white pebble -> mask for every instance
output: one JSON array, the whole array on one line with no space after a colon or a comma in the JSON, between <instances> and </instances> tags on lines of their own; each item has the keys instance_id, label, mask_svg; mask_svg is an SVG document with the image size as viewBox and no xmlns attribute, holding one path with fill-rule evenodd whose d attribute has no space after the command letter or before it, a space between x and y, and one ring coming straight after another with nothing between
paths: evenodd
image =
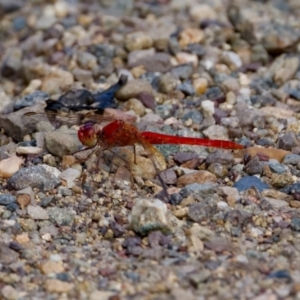
<instances>
[{"instance_id":1,"label":"white pebble","mask_svg":"<svg viewBox=\"0 0 300 300\"><path fill-rule=\"evenodd\" d=\"M201 102L201 105L204 117L209 117L213 115L215 113L214 102L210 100L205 100Z\"/></svg>"}]
</instances>

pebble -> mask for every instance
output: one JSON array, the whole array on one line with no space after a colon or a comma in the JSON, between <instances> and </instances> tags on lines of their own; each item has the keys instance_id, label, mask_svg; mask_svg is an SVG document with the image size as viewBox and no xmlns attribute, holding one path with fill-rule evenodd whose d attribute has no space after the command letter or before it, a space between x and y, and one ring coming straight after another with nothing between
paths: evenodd
<instances>
[{"instance_id":1,"label":"pebble","mask_svg":"<svg viewBox=\"0 0 300 300\"><path fill-rule=\"evenodd\" d=\"M75 185L74 180L80 177L81 173L81 172L73 168L69 168L65 170L59 175L59 177L67 182L67 186L68 188L72 188Z\"/></svg>"},{"instance_id":2,"label":"pebble","mask_svg":"<svg viewBox=\"0 0 300 300\"><path fill-rule=\"evenodd\" d=\"M55 207L51 207L47 209L47 212L51 221L55 223L59 226L69 226L73 223L76 213L74 210L66 208Z\"/></svg>"},{"instance_id":3,"label":"pebble","mask_svg":"<svg viewBox=\"0 0 300 300\"><path fill-rule=\"evenodd\" d=\"M241 59L237 53L230 51L223 51L221 57L221 61L227 65L231 70L235 70L241 67L242 65L243 64Z\"/></svg>"},{"instance_id":4,"label":"pebble","mask_svg":"<svg viewBox=\"0 0 300 300\"><path fill-rule=\"evenodd\" d=\"M130 99L132 98L136 98L139 93L144 92L148 93L152 95L153 95L154 92L151 85L147 81L139 79L129 81L126 85L117 91L115 95L117 99L121 101L125 101Z\"/></svg>"},{"instance_id":5,"label":"pebble","mask_svg":"<svg viewBox=\"0 0 300 300\"><path fill-rule=\"evenodd\" d=\"M265 197L264 200L271 204L274 209L278 209L284 207L288 207L289 205L289 203L285 201L279 199L275 199L267 197Z\"/></svg>"},{"instance_id":6,"label":"pebble","mask_svg":"<svg viewBox=\"0 0 300 300\"><path fill-rule=\"evenodd\" d=\"M236 203L240 197L238 189L234 187L230 187L224 186L225 187L220 187L218 188L218 192L220 192L220 196L225 195L226 202L230 205L228 206L234 207Z\"/></svg>"},{"instance_id":7,"label":"pebble","mask_svg":"<svg viewBox=\"0 0 300 300\"><path fill-rule=\"evenodd\" d=\"M255 156L247 163L245 167L245 171L250 175L254 175L256 174L260 175L262 173L263 169L263 164L260 160L258 156Z\"/></svg>"},{"instance_id":8,"label":"pebble","mask_svg":"<svg viewBox=\"0 0 300 300\"><path fill-rule=\"evenodd\" d=\"M1 160L0 163L0 176L5 178L9 178L15 174L20 168L23 163L24 163L23 159L15 155L12 155L12 156L6 159Z\"/></svg>"},{"instance_id":9,"label":"pebble","mask_svg":"<svg viewBox=\"0 0 300 300\"><path fill-rule=\"evenodd\" d=\"M217 176L208 171L202 170L201 171L197 171L189 174L184 175L178 178L177 182L177 186L179 187L183 187L193 183L203 184L206 183L215 183L217 180Z\"/></svg>"},{"instance_id":10,"label":"pebble","mask_svg":"<svg viewBox=\"0 0 300 300\"><path fill-rule=\"evenodd\" d=\"M32 166L21 169L12 176L8 181L8 185L10 189L20 190L29 187L34 188L38 188L43 191L48 191L54 188L61 183L58 177L50 173L42 166Z\"/></svg>"},{"instance_id":11,"label":"pebble","mask_svg":"<svg viewBox=\"0 0 300 300\"><path fill-rule=\"evenodd\" d=\"M125 45L126 49L130 51L145 49L151 48L153 44L153 39L149 36L142 32L133 32L135 33L131 33L126 36Z\"/></svg>"},{"instance_id":12,"label":"pebble","mask_svg":"<svg viewBox=\"0 0 300 300\"><path fill-rule=\"evenodd\" d=\"M215 106L213 101L209 100L205 100L201 102L201 106L204 117L209 117L213 116L213 115L215 112Z\"/></svg>"},{"instance_id":13,"label":"pebble","mask_svg":"<svg viewBox=\"0 0 300 300\"><path fill-rule=\"evenodd\" d=\"M168 93L172 91L176 88L177 84L177 80L175 77L168 73L169 74L162 75L159 79L158 88L159 92L167 94Z\"/></svg>"},{"instance_id":14,"label":"pebble","mask_svg":"<svg viewBox=\"0 0 300 300\"><path fill-rule=\"evenodd\" d=\"M44 286L45 290L51 293L67 293L74 289L74 284L72 283L63 282L63 281L57 279L53 279L49 278L51 279L46 279Z\"/></svg>"},{"instance_id":15,"label":"pebble","mask_svg":"<svg viewBox=\"0 0 300 300\"><path fill-rule=\"evenodd\" d=\"M271 184L276 187L281 188L288 185L292 184L294 181L294 180L291 174L287 173L282 173L284 174L273 174L271 181Z\"/></svg>"},{"instance_id":16,"label":"pebble","mask_svg":"<svg viewBox=\"0 0 300 300\"><path fill-rule=\"evenodd\" d=\"M161 201L157 199L148 199L138 198L135 202L132 208L131 213L129 217L129 223L132 229L136 232L144 236L148 234L152 231L158 230L167 233L171 232L173 229L171 225L166 204Z\"/></svg>"},{"instance_id":17,"label":"pebble","mask_svg":"<svg viewBox=\"0 0 300 300\"><path fill-rule=\"evenodd\" d=\"M67 87L71 86L74 82L74 78L73 74L67 71L60 69L53 69L43 80L42 87L41 85L41 90L49 94L58 94L63 92Z\"/></svg>"},{"instance_id":18,"label":"pebble","mask_svg":"<svg viewBox=\"0 0 300 300\"><path fill-rule=\"evenodd\" d=\"M7 206L8 206L12 204L16 203L16 197L10 194L1 194L0 197L0 205Z\"/></svg>"},{"instance_id":19,"label":"pebble","mask_svg":"<svg viewBox=\"0 0 300 300\"><path fill-rule=\"evenodd\" d=\"M227 140L229 139L228 135L228 131L225 127L218 125L212 125L207 128L208 129L203 130L203 134L210 139Z\"/></svg>"},{"instance_id":20,"label":"pebble","mask_svg":"<svg viewBox=\"0 0 300 300\"><path fill-rule=\"evenodd\" d=\"M31 146L25 147L20 146L16 148L16 153L20 155L37 154L41 153L43 150L42 148L36 147L29 147Z\"/></svg>"},{"instance_id":21,"label":"pebble","mask_svg":"<svg viewBox=\"0 0 300 300\"><path fill-rule=\"evenodd\" d=\"M282 137L281 135L278 139L278 148L286 150L290 150L294 147L299 146L299 141L295 133L290 131L288 132L286 132Z\"/></svg>"},{"instance_id":22,"label":"pebble","mask_svg":"<svg viewBox=\"0 0 300 300\"><path fill-rule=\"evenodd\" d=\"M190 7L189 13L192 19L198 23L201 23L202 21L209 20L214 20L218 18L218 17L215 11L210 5L206 4L195 4Z\"/></svg>"},{"instance_id":23,"label":"pebble","mask_svg":"<svg viewBox=\"0 0 300 300\"><path fill-rule=\"evenodd\" d=\"M193 73L193 66L190 64L179 64L171 69L172 78L176 77L175 78L175 79L177 78L181 80L185 80L190 79ZM174 85L176 83L177 85L177 81L173 80ZM166 74L165 76L167 76Z\"/></svg>"},{"instance_id":24,"label":"pebble","mask_svg":"<svg viewBox=\"0 0 300 300\"><path fill-rule=\"evenodd\" d=\"M207 171L211 172L213 174L218 178L222 178L226 177L228 173L228 169L226 167L219 163L211 163L207 169Z\"/></svg>"},{"instance_id":25,"label":"pebble","mask_svg":"<svg viewBox=\"0 0 300 300\"><path fill-rule=\"evenodd\" d=\"M20 296L20 294L15 288L10 285L4 285L1 290L1 293L4 298L4 299L9 300L18 300Z\"/></svg>"},{"instance_id":26,"label":"pebble","mask_svg":"<svg viewBox=\"0 0 300 300\"><path fill-rule=\"evenodd\" d=\"M62 157L65 155L69 155L79 150L80 144L77 135L74 134L70 135L70 134L58 131L53 131L55 132L46 132L44 137L45 139L45 145L47 149L51 154L56 155L60 157Z\"/></svg>"},{"instance_id":27,"label":"pebble","mask_svg":"<svg viewBox=\"0 0 300 300\"><path fill-rule=\"evenodd\" d=\"M45 220L49 219L49 217L47 211L43 208L39 206L37 206L29 205L27 208L27 212L30 217L35 220Z\"/></svg>"},{"instance_id":28,"label":"pebble","mask_svg":"<svg viewBox=\"0 0 300 300\"><path fill-rule=\"evenodd\" d=\"M47 275L55 273L61 273L65 271L65 270L63 266L61 261L58 262L54 261L47 261L40 266L42 272Z\"/></svg>"},{"instance_id":29,"label":"pebble","mask_svg":"<svg viewBox=\"0 0 300 300\"><path fill-rule=\"evenodd\" d=\"M244 191L251 188L252 186L256 187L259 191L262 191L266 189L269 189L269 186L265 183L255 176L244 176L246 177L242 177L241 179L234 183L233 187L234 187L240 192Z\"/></svg>"},{"instance_id":30,"label":"pebble","mask_svg":"<svg viewBox=\"0 0 300 300\"><path fill-rule=\"evenodd\" d=\"M299 163L300 159L300 155L296 154L287 154L284 158L282 163L284 164L288 164L297 165L295 164Z\"/></svg>"}]
</instances>

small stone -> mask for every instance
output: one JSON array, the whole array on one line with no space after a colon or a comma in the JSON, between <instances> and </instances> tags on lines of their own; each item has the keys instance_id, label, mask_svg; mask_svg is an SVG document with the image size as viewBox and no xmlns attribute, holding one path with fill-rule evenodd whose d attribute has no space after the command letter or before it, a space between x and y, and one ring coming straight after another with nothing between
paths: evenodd
<instances>
[{"instance_id":1,"label":"small stone","mask_svg":"<svg viewBox=\"0 0 300 300\"><path fill-rule=\"evenodd\" d=\"M206 90L207 92L208 84L208 80L205 78L200 78L202 77L198 78L194 80L193 79L193 84L196 94L201 95L205 94Z\"/></svg>"},{"instance_id":2,"label":"small stone","mask_svg":"<svg viewBox=\"0 0 300 300\"><path fill-rule=\"evenodd\" d=\"M221 61L227 65L231 70L235 70L241 67L243 63L242 62L241 57L240 59L239 55L234 52L230 51L223 51L221 57Z\"/></svg>"},{"instance_id":3,"label":"small stone","mask_svg":"<svg viewBox=\"0 0 300 300\"><path fill-rule=\"evenodd\" d=\"M55 207L51 207L47 209L48 214L51 221L56 223L59 226L69 226L73 223L76 213L74 210L66 208Z\"/></svg>"},{"instance_id":4,"label":"small stone","mask_svg":"<svg viewBox=\"0 0 300 300\"><path fill-rule=\"evenodd\" d=\"M17 261L19 258L19 254L15 251L11 249L6 245L2 243L0 245L0 263L5 265L10 264Z\"/></svg>"},{"instance_id":5,"label":"small stone","mask_svg":"<svg viewBox=\"0 0 300 300\"><path fill-rule=\"evenodd\" d=\"M142 32L133 32L135 33L131 33L126 36L125 46L130 52L136 50L146 49L150 48L153 44L153 41L151 37Z\"/></svg>"},{"instance_id":6,"label":"small stone","mask_svg":"<svg viewBox=\"0 0 300 300\"><path fill-rule=\"evenodd\" d=\"M228 173L228 169L226 167L219 163L214 163L208 166L207 171L211 172L213 174L218 178L224 178Z\"/></svg>"},{"instance_id":7,"label":"small stone","mask_svg":"<svg viewBox=\"0 0 300 300\"><path fill-rule=\"evenodd\" d=\"M129 217L129 223L132 229L136 232L144 236L148 234L149 232L158 230L163 232L168 233L172 231L172 227L169 218L169 216L166 204L161 201L157 199L147 199L139 198L141 199L136 199L136 201L132 208L131 213Z\"/></svg>"},{"instance_id":8,"label":"small stone","mask_svg":"<svg viewBox=\"0 0 300 300\"><path fill-rule=\"evenodd\" d=\"M218 18L216 11L209 5L207 4L197 4L195 5L191 5L190 8L189 13L192 19L198 23L198 24L206 20L217 20Z\"/></svg>"},{"instance_id":9,"label":"small stone","mask_svg":"<svg viewBox=\"0 0 300 300\"><path fill-rule=\"evenodd\" d=\"M60 157L62 157L65 155L69 155L75 153L80 147L80 143L78 139L77 134L71 135L67 133L56 131L52 132L46 132L45 135L45 143L47 150L51 153Z\"/></svg>"},{"instance_id":10,"label":"small stone","mask_svg":"<svg viewBox=\"0 0 300 300\"><path fill-rule=\"evenodd\" d=\"M89 297L89 300L109 300L114 299L114 294L115 296L116 292L101 290L96 290L91 293ZM116 297L118 297L117 295Z\"/></svg>"},{"instance_id":11,"label":"small stone","mask_svg":"<svg viewBox=\"0 0 300 300\"><path fill-rule=\"evenodd\" d=\"M20 71L22 67L22 58L23 52L22 54L22 49L18 47L13 47L15 48L9 48L4 57L3 58L1 72L3 76L10 76Z\"/></svg>"},{"instance_id":12,"label":"small stone","mask_svg":"<svg viewBox=\"0 0 300 300\"><path fill-rule=\"evenodd\" d=\"M131 98L126 102L124 106L125 106L128 111L132 110L133 111L139 116L143 116L145 113L145 108L141 101L135 98Z\"/></svg>"},{"instance_id":13,"label":"small stone","mask_svg":"<svg viewBox=\"0 0 300 300\"><path fill-rule=\"evenodd\" d=\"M20 146L16 148L16 153L20 155L37 154L41 153L43 149L38 147L33 147L27 146L29 147L22 147Z\"/></svg>"},{"instance_id":14,"label":"small stone","mask_svg":"<svg viewBox=\"0 0 300 300\"><path fill-rule=\"evenodd\" d=\"M81 174L81 172L76 169L72 168L69 168L65 170L59 175L59 177L67 182L67 187L69 188L71 188L76 184L74 183L75 179L79 178Z\"/></svg>"},{"instance_id":15,"label":"small stone","mask_svg":"<svg viewBox=\"0 0 300 300\"><path fill-rule=\"evenodd\" d=\"M200 203L195 203L190 206L188 212L188 216L191 220L195 222L200 223L205 220L210 218L215 214L217 213L218 208L216 204L216 203L208 201L204 201Z\"/></svg>"},{"instance_id":16,"label":"small stone","mask_svg":"<svg viewBox=\"0 0 300 300\"><path fill-rule=\"evenodd\" d=\"M290 164L295 165L299 163L300 161L300 155L296 154L289 154L285 156L283 160L283 164Z\"/></svg>"},{"instance_id":17,"label":"small stone","mask_svg":"<svg viewBox=\"0 0 300 300\"><path fill-rule=\"evenodd\" d=\"M45 220L49 219L49 218L48 214L46 210L39 206L37 206L29 205L27 208L27 212L30 217L35 220Z\"/></svg>"},{"instance_id":18,"label":"small stone","mask_svg":"<svg viewBox=\"0 0 300 300\"><path fill-rule=\"evenodd\" d=\"M92 54L88 52L87 52L82 51L77 53L77 61L82 68L86 70L93 70L94 67L97 66L97 57Z\"/></svg>"},{"instance_id":19,"label":"small stone","mask_svg":"<svg viewBox=\"0 0 300 300\"><path fill-rule=\"evenodd\" d=\"M9 178L15 174L20 168L20 167L24 162L22 158L15 156L17 155L12 155L12 156L6 159L1 160L0 163L0 176L5 178Z\"/></svg>"},{"instance_id":20,"label":"small stone","mask_svg":"<svg viewBox=\"0 0 300 300\"><path fill-rule=\"evenodd\" d=\"M60 69L55 69L49 73L43 80L41 90L50 94L59 94L63 92L67 87L71 86L74 82L74 78L73 74L67 71Z\"/></svg>"},{"instance_id":21,"label":"small stone","mask_svg":"<svg viewBox=\"0 0 300 300\"><path fill-rule=\"evenodd\" d=\"M197 66L199 62L198 57L197 55L185 52L177 52L175 56L179 64L186 64L188 63L195 67L197 67Z\"/></svg>"},{"instance_id":22,"label":"small stone","mask_svg":"<svg viewBox=\"0 0 300 300\"><path fill-rule=\"evenodd\" d=\"M162 75L159 79L158 87L159 91L159 92L167 94L168 93L172 91L176 88L177 84L178 83L176 78L170 74L168 73L169 74Z\"/></svg>"},{"instance_id":23,"label":"small stone","mask_svg":"<svg viewBox=\"0 0 300 300\"><path fill-rule=\"evenodd\" d=\"M2 299L11 300L16 300L20 299L20 295L18 291L10 285L6 285L1 289L1 293L4 298Z\"/></svg>"},{"instance_id":24,"label":"small stone","mask_svg":"<svg viewBox=\"0 0 300 300\"><path fill-rule=\"evenodd\" d=\"M290 150L294 147L299 146L299 141L295 133L291 131L287 132L282 136L278 138L278 148L286 150Z\"/></svg>"},{"instance_id":25,"label":"small stone","mask_svg":"<svg viewBox=\"0 0 300 300\"><path fill-rule=\"evenodd\" d=\"M16 197L10 194L1 194L0 197L0 205L6 206L10 205L14 203L16 203Z\"/></svg>"},{"instance_id":26,"label":"small stone","mask_svg":"<svg viewBox=\"0 0 300 300\"><path fill-rule=\"evenodd\" d=\"M64 272L65 270L63 266L61 260L60 262L52 261L48 261L44 263L43 263L40 268L43 273L47 275L49 274L58 273Z\"/></svg>"},{"instance_id":27,"label":"small stone","mask_svg":"<svg viewBox=\"0 0 300 300\"><path fill-rule=\"evenodd\" d=\"M300 208L300 201L294 200L293 200L289 202L290 206L296 208Z\"/></svg>"},{"instance_id":28,"label":"small stone","mask_svg":"<svg viewBox=\"0 0 300 300\"><path fill-rule=\"evenodd\" d=\"M229 206L234 207L236 203L240 197L238 189L236 188L224 186L225 187L219 187L218 189L220 196L222 196L224 195L226 200L229 205Z\"/></svg>"},{"instance_id":29,"label":"small stone","mask_svg":"<svg viewBox=\"0 0 300 300\"><path fill-rule=\"evenodd\" d=\"M186 80L190 78L192 76L193 72L193 66L189 63L185 63L187 64L180 64L176 66L171 69L171 73L174 77L182 80Z\"/></svg>"},{"instance_id":30,"label":"small stone","mask_svg":"<svg viewBox=\"0 0 300 300\"><path fill-rule=\"evenodd\" d=\"M11 177L8 181L8 185L10 189L20 190L25 188L29 186L32 188L38 188L44 191L48 191L52 189L58 185L61 181L56 176L47 171L47 170L44 166L40 165L41 166L31 166L26 168L22 168Z\"/></svg>"},{"instance_id":31,"label":"small stone","mask_svg":"<svg viewBox=\"0 0 300 300\"><path fill-rule=\"evenodd\" d=\"M263 165L258 156L255 156L246 164L245 169L246 172L251 175L259 174L259 176L262 172L263 170Z\"/></svg>"},{"instance_id":32,"label":"small stone","mask_svg":"<svg viewBox=\"0 0 300 300\"><path fill-rule=\"evenodd\" d=\"M210 139L227 140L229 139L228 135L228 131L227 128L224 127L219 125L212 125L207 128L208 129L203 130L203 134L209 138Z\"/></svg>"},{"instance_id":33,"label":"small stone","mask_svg":"<svg viewBox=\"0 0 300 300\"><path fill-rule=\"evenodd\" d=\"M265 197L264 200L268 202L270 204L271 204L274 209L278 209L284 207L288 207L289 205L289 203L285 201L278 199L271 198L267 197Z\"/></svg>"},{"instance_id":34,"label":"small stone","mask_svg":"<svg viewBox=\"0 0 300 300\"><path fill-rule=\"evenodd\" d=\"M125 101L131 98L136 98L138 94L142 92L146 92L152 95L154 94L154 92L151 85L146 81L145 80L137 79L138 80L133 80L128 82L125 86L118 90L115 95L118 100Z\"/></svg>"},{"instance_id":35,"label":"small stone","mask_svg":"<svg viewBox=\"0 0 300 300\"><path fill-rule=\"evenodd\" d=\"M259 191L263 191L265 189L269 189L269 186L265 183L264 183L258 178L254 176L246 176L237 181L233 186L233 187L237 188L238 191L241 192L251 188L252 186L256 187Z\"/></svg>"},{"instance_id":36,"label":"small stone","mask_svg":"<svg viewBox=\"0 0 300 300\"><path fill-rule=\"evenodd\" d=\"M72 283L63 282L63 281L55 279L46 279L44 286L45 290L52 293L67 293L74 289L74 284Z\"/></svg>"},{"instance_id":37,"label":"small stone","mask_svg":"<svg viewBox=\"0 0 300 300\"><path fill-rule=\"evenodd\" d=\"M294 180L291 174L287 173L282 173L284 174L273 174L271 181L272 185L276 187L281 188L287 185L293 184Z\"/></svg>"},{"instance_id":38,"label":"small stone","mask_svg":"<svg viewBox=\"0 0 300 300\"><path fill-rule=\"evenodd\" d=\"M177 186L179 187L183 187L189 184L196 183L200 184L209 183L214 183L217 181L217 177L213 174L210 172L203 170L199 171L197 171L190 174L184 175L178 178L177 182Z\"/></svg>"},{"instance_id":39,"label":"small stone","mask_svg":"<svg viewBox=\"0 0 300 300\"><path fill-rule=\"evenodd\" d=\"M190 44L200 44L204 37L205 36L203 31L201 29L193 28L187 28L183 30L182 30L179 35L179 42L180 46L184 48Z\"/></svg>"},{"instance_id":40,"label":"small stone","mask_svg":"<svg viewBox=\"0 0 300 300\"><path fill-rule=\"evenodd\" d=\"M16 236L16 240L19 244L23 245L21 244L25 244L29 242L30 242L30 240L28 236L28 233L23 233Z\"/></svg>"},{"instance_id":41,"label":"small stone","mask_svg":"<svg viewBox=\"0 0 300 300\"><path fill-rule=\"evenodd\" d=\"M291 221L291 228L295 231L300 231L300 218L297 217L293 217Z\"/></svg>"},{"instance_id":42,"label":"small stone","mask_svg":"<svg viewBox=\"0 0 300 300\"><path fill-rule=\"evenodd\" d=\"M213 115L215 112L214 102L210 100L205 100L201 102L201 106L204 117L209 117L213 116Z\"/></svg>"},{"instance_id":43,"label":"small stone","mask_svg":"<svg viewBox=\"0 0 300 300\"><path fill-rule=\"evenodd\" d=\"M17 201L20 206L22 210L26 208L31 202L31 198L30 195L26 194L22 194L17 197Z\"/></svg>"}]
</instances>

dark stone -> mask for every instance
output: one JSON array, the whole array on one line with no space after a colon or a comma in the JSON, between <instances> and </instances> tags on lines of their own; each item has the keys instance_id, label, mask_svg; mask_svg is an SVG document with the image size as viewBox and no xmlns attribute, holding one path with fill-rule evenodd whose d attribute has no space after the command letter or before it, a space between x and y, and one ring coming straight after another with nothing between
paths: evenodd
<instances>
[{"instance_id":1,"label":"dark stone","mask_svg":"<svg viewBox=\"0 0 300 300\"><path fill-rule=\"evenodd\" d=\"M186 80L190 78L193 73L193 66L190 64L183 64L176 66L172 68L171 73L172 74L176 77L182 80Z\"/></svg>"},{"instance_id":2,"label":"dark stone","mask_svg":"<svg viewBox=\"0 0 300 300\"><path fill-rule=\"evenodd\" d=\"M19 99L15 102L14 106L14 110L18 110L25 107L32 106L40 102L44 102L49 99L49 94L45 92L41 91L36 91Z\"/></svg>"},{"instance_id":3,"label":"dark stone","mask_svg":"<svg viewBox=\"0 0 300 300\"><path fill-rule=\"evenodd\" d=\"M149 109L155 110L155 107L156 103L153 95L149 93L145 92L140 92L136 97L137 99L141 101L141 103L147 108L151 108Z\"/></svg>"},{"instance_id":4,"label":"dark stone","mask_svg":"<svg viewBox=\"0 0 300 300\"><path fill-rule=\"evenodd\" d=\"M251 175L257 174L261 174L263 170L263 165L260 160L258 156L255 156L246 164L245 169L246 172Z\"/></svg>"},{"instance_id":5,"label":"dark stone","mask_svg":"<svg viewBox=\"0 0 300 300\"><path fill-rule=\"evenodd\" d=\"M234 159L233 154L229 152L217 151L216 152L209 154L206 159L206 164L209 165L213 163L219 163L219 164L227 166L229 168L231 168L232 167L234 163Z\"/></svg>"},{"instance_id":6,"label":"dark stone","mask_svg":"<svg viewBox=\"0 0 300 300\"><path fill-rule=\"evenodd\" d=\"M25 188L29 186L33 188L38 188L43 191L48 191L54 188L60 184L60 179L49 173L46 169L41 166L29 166L31 167L21 169L12 176L8 181L8 188L11 189L20 190Z\"/></svg>"},{"instance_id":7,"label":"dark stone","mask_svg":"<svg viewBox=\"0 0 300 300\"><path fill-rule=\"evenodd\" d=\"M282 192L287 194L291 194L300 193L300 183L294 183L294 184L286 186L280 190Z\"/></svg>"},{"instance_id":8,"label":"dark stone","mask_svg":"<svg viewBox=\"0 0 300 300\"><path fill-rule=\"evenodd\" d=\"M290 150L294 147L299 146L299 141L295 133L291 131L287 132L282 136L278 138L278 148L286 150Z\"/></svg>"},{"instance_id":9,"label":"dark stone","mask_svg":"<svg viewBox=\"0 0 300 300\"><path fill-rule=\"evenodd\" d=\"M265 189L269 189L270 187L265 183L264 183L258 178L254 176L247 176L242 178L233 185L233 187L237 188L239 192L241 192L251 188L252 187L256 187L259 191L263 191ZM299 190L300 188L300 183L299 185Z\"/></svg>"},{"instance_id":10,"label":"dark stone","mask_svg":"<svg viewBox=\"0 0 300 300\"><path fill-rule=\"evenodd\" d=\"M181 201L182 203L183 198L180 194L176 193L172 194L171 193L170 200L170 204L175 205L180 205Z\"/></svg>"},{"instance_id":11,"label":"dark stone","mask_svg":"<svg viewBox=\"0 0 300 300\"><path fill-rule=\"evenodd\" d=\"M14 203L16 203L16 197L10 194L1 194L0 197L0 205L6 206L10 205Z\"/></svg>"},{"instance_id":12,"label":"dark stone","mask_svg":"<svg viewBox=\"0 0 300 300\"><path fill-rule=\"evenodd\" d=\"M192 221L200 223L201 222L207 219L210 219L213 215L217 213L218 209L216 204L215 203L210 201L211 199L208 201L204 201L200 203L195 203L190 206L188 212L188 216Z\"/></svg>"}]
</instances>

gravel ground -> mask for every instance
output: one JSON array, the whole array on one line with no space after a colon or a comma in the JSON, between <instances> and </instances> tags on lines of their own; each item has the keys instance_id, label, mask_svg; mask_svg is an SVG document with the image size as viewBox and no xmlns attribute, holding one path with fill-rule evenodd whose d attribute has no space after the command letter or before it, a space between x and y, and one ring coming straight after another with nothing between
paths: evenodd
<instances>
[{"instance_id":1,"label":"gravel ground","mask_svg":"<svg viewBox=\"0 0 300 300\"><path fill-rule=\"evenodd\" d=\"M95 300L140 299L173 300L212 299L300 299L300 4L298 0L251 1L247 0L169 0L135 1L131 0L47 1L0 0L0 170L0 299L86 299ZM245 146L244 150L219 150L197 146L171 145L156 146L161 152L154 157L163 171L161 176L168 187L169 199L164 199L151 161L142 147L138 149L137 164L133 164L133 151L131 146L102 151L82 163L72 154L82 148L77 136L79 125L73 124L74 115L49 122L45 115L41 115L50 99L69 107L89 104L108 115L135 121L140 130L214 139L232 140Z\"/></svg>"}]
</instances>

